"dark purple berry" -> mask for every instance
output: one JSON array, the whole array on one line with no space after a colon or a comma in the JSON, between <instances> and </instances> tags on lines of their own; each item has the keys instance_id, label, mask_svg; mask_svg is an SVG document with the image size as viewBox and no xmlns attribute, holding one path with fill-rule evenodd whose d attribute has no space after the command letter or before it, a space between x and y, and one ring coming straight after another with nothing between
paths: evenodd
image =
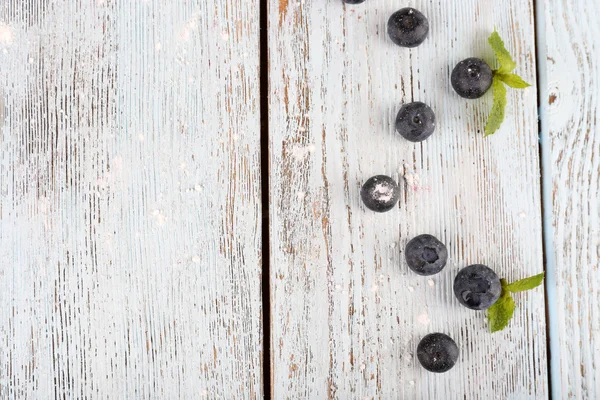
<instances>
[{"instance_id":1,"label":"dark purple berry","mask_svg":"<svg viewBox=\"0 0 600 400\"><path fill-rule=\"evenodd\" d=\"M388 34L392 41L399 46L411 48L420 45L427 37L429 29L429 23L426 17L419 11L413 8L407 7L409 8L404 8L392 14L388 21Z\"/></svg>"},{"instance_id":2,"label":"dark purple berry","mask_svg":"<svg viewBox=\"0 0 600 400\"><path fill-rule=\"evenodd\" d=\"M383 175L377 175L367 180L362 187L360 192L362 200L368 209L378 212L385 212L390 210L395 206L399 199L400 195L400 190L396 182L390 177Z\"/></svg>"},{"instance_id":3,"label":"dark purple berry","mask_svg":"<svg viewBox=\"0 0 600 400\"><path fill-rule=\"evenodd\" d=\"M418 345L417 350L417 356L422 366L427 370L431 372L440 373L446 372L452 368L458 360L459 350L454 340L447 335L442 333L432 333L425 336Z\"/></svg>"},{"instance_id":4,"label":"dark purple berry","mask_svg":"<svg viewBox=\"0 0 600 400\"><path fill-rule=\"evenodd\" d=\"M441 271L445 266L447 261L448 255L447 249L445 245L432 235L424 234L416 237L409 241L405 248L405 258L410 269L416 273L424 276L433 275Z\"/></svg>"},{"instance_id":5,"label":"dark purple berry","mask_svg":"<svg viewBox=\"0 0 600 400\"><path fill-rule=\"evenodd\" d=\"M501 294L501 283L495 271L484 265L477 264L468 266L460 271L455 278L453 287L455 295L461 304L468 308L475 310L483 310L489 308L497 301Z\"/></svg>"},{"instance_id":6,"label":"dark purple berry","mask_svg":"<svg viewBox=\"0 0 600 400\"><path fill-rule=\"evenodd\" d=\"M413 102L402 106L397 115L395 124L397 132L406 139L412 142L420 142L426 139L433 134L436 126L436 121L435 114L431 108L422 102Z\"/></svg>"},{"instance_id":7,"label":"dark purple berry","mask_svg":"<svg viewBox=\"0 0 600 400\"><path fill-rule=\"evenodd\" d=\"M455 91L462 97L470 99L479 98L485 94L492 84L493 74L492 70L486 62L477 58L468 58L456 64L451 76L451 83Z\"/></svg>"}]
</instances>

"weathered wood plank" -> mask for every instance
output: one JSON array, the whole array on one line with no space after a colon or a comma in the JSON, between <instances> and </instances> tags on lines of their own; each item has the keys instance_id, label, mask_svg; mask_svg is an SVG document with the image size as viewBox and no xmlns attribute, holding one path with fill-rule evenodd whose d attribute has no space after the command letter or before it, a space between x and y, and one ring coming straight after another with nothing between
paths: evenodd
<instances>
[{"instance_id":1,"label":"weathered wood plank","mask_svg":"<svg viewBox=\"0 0 600 400\"><path fill-rule=\"evenodd\" d=\"M0 3L0 90L2 94L0 161L0 391L2 398L262 398L261 355L261 231L259 135L259 0L31 1L11 0Z\"/></svg>"},{"instance_id":2,"label":"weathered wood plank","mask_svg":"<svg viewBox=\"0 0 600 400\"><path fill-rule=\"evenodd\" d=\"M542 61L540 83L544 92L542 99L542 143L544 161L545 203L548 214L546 224L547 230L549 306L553 397L559 399L592 399L600 396L600 368L596 362L600 351L600 277L598 269L600 264L600 130L597 119L599 111L598 98L600 91L600 56L596 48L600 30L597 23L600 5L597 1L587 0L568 2L552 0L548 2L540 2L540 43L546 43L540 52Z\"/></svg>"},{"instance_id":3,"label":"weathered wood plank","mask_svg":"<svg viewBox=\"0 0 600 400\"><path fill-rule=\"evenodd\" d=\"M510 94L506 121L496 136L485 139L480 131L492 103L490 94L480 101L461 100L450 88L450 72L455 63L471 55L493 59L486 39L496 25L518 61L519 71L530 83L535 81L533 2L524 0L439 2L422 0L410 3L430 17L431 31L426 43L412 50L397 48L386 36L387 17L404 5L390 0L368 0L362 5L344 6L341 1L274 1L269 1L271 226L272 356L273 398L408 399L546 398L547 382L544 298L540 291L518 296L519 307L509 330L492 335L488 333L483 314L462 308L452 294L452 282L457 270L473 262L486 263L508 279L517 279L543 270L542 254L536 87ZM409 239L420 233L431 233L449 245L450 263L442 273L427 279L408 272L401 251ZM451 334L462 349L459 364L446 375L426 373L413 355L420 337L435 330ZM394 133L393 123L400 104L414 99L429 103L438 114L438 132L423 144L411 144ZM399 207L381 216L367 211L360 203L359 186L369 177L383 172L400 180L403 192Z\"/></svg>"}]
</instances>

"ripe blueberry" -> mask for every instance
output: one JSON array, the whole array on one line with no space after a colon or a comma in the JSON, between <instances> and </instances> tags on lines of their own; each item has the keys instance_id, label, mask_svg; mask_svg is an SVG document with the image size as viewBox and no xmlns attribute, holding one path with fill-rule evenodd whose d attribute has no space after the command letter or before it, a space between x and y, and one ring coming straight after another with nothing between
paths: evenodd
<instances>
[{"instance_id":1,"label":"ripe blueberry","mask_svg":"<svg viewBox=\"0 0 600 400\"><path fill-rule=\"evenodd\" d=\"M436 124L435 114L431 108L422 102L414 102L403 105L399 111L396 118L396 129L398 133L406 139L412 142L420 142L428 138L434 132Z\"/></svg>"},{"instance_id":2,"label":"ripe blueberry","mask_svg":"<svg viewBox=\"0 0 600 400\"><path fill-rule=\"evenodd\" d=\"M476 264L468 266L460 271L455 278L453 287L455 295L461 304L468 308L475 310L483 310L489 308L497 301L501 294L501 285L500 280L495 272L485 265Z\"/></svg>"},{"instance_id":3,"label":"ripe blueberry","mask_svg":"<svg viewBox=\"0 0 600 400\"><path fill-rule=\"evenodd\" d=\"M422 366L427 370L431 372L440 373L446 372L452 368L458 359L459 354L459 350L454 340L447 335L442 333L432 333L425 336L418 345L417 350L417 356Z\"/></svg>"},{"instance_id":4,"label":"ripe blueberry","mask_svg":"<svg viewBox=\"0 0 600 400\"><path fill-rule=\"evenodd\" d=\"M345 2L343 3L350 4L359 4L364 2L366 0L342 0Z\"/></svg>"},{"instance_id":5,"label":"ripe blueberry","mask_svg":"<svg viewBox=\"0 0 600 400\"><path fill-rule=\"evenodd\" d=\"M432 235L424 234L416 237L409 241L405 248L405 257L409 268L418 274L424 276L433 275L439 272L445 267L448 255L447 250L445 245Z\"/></svg>"},{"instance_id":6,"label":"ripe blueberry","mask_svg":"<svg viewBox=\"0 0 600 400\"><path fill-rule=\"evenodd\" d=\"M408 7L409 8L404 8L392 14L387 22L388 34L392 41L399 46L411 48L420 45L427 37L429 29L429 23L426 17L418 10Z\"/></svg>"},{"instance_id":7,"label":"ripe blueberry","mask_svg":"<svg viewBox=\"0 0 600 400\"><path fill-rule=\"evenodd\" d=\"M377 212L385 212L391 210L399 200L400 192L399 186L397 184L392 178L384 175L377 175L367 180L361 188L361 198L367 208Z\"/></svg>"},{"instance_id":8,"label":"ripe blueberry","mask_svg":"<svg viewBox=\"0 0 600 400\"><path fill-rule=\"evenodd\" d=\"M468 58L456 64L451 76L451 83L455 91L462 97L470 99L479 98L485 94L492 84L493 74L491 69L485 61L477 58Z\"/></svg>"}]
</instances>

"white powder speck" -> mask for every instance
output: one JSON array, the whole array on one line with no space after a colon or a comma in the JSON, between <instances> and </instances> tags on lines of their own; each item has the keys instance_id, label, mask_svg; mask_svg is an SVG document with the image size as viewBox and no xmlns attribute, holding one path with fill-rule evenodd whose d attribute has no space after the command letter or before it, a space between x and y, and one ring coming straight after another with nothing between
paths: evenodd
<instances>
[{"instance_id":1,"label":"white powder speck","mask_svg":"<svg viewBox=\"0 0 600 400\"><path fill-rule=\"evenodd\" d=\"M152 215L154 216L158 216L160 214L160 210L156 209L152 211Z\"/></svg>"},{"instance_id":2,"label":"white powder speck","mask_svg":"<svg viewBox=\"0 0 600 400\"><path fill-rule=\"evenodd\" d=\"M406 184L413 189L418 188L420 182L420 178L419 175L413 172L410 172L410 167L409 165L405 163L403 167L404 167L404 171L403 174Z\"/></svg>"},{"instance_id":3,"label":"white powder speck","mask_svg":"<svg viewBox=\"0 0 600 400\"><path fill-rule=\"evenodd\" d=\"M380 276L380 280L385 280L385 277L382 273Z\"/></svg>"},{"instance_id":4,"label":"white powder speck","mask_svg":"<svg viewBox=\"0 0 600 400\"><path fill-rule=\"evenodd\" d=\"M239 135L233 135L232 139L235 143L236 142L239 140Z\"/></svg>"},{"instance_id":5,"label":"white powder speck","mask_svg":"<svg viewBox=\"0 0 600 400\"><path fill-rule=\"evenodd\" d=\"M300 199L304 198L306 194L307 193L303 191L299 191L298 193L297 191L297 197Z\"/></svg>"},{"instance_id":6,"label":"white powder speck","mask_svg":"<svg viewBox=\"0 0 600 400\"><path fill-rule=\"evenodd\" d=\"M410 292L414 292L414 287L410 286L408 286L408 291Z\"/></svg>"},{"instance_id":7,"label":"white powder speck","mask_svg":"<svg viewBox=\"0 0 600 400\"><path fill-rule=\"evenodd\" d=\"M526 213L525 212L521 212L518 214L520 218L524 218L526 217Z\"/></svg>"},{"instance_id":8,"label":"white powder speck","mask_svg":"<svg viewBox=\"0 0 600 400\"><path fill-rule=\"evenodd\" d=\"M34 62L34 58L30 57L28 61L29 61L30 65L31 64Z\"/></svg>"},{"instance_id":9,"label":"white powder speck","mask_svg":"<svg viewBox=\"0 0 600 400\"><path fill-rule=\"evenodd\" d=\"M427 313L423 313L418 316L417 317L417 322L423 325L428 325L430 322L430 320Z\"/></svg>"},{"instance_id":10,"label":"white powder speck","mask_svg":"<svg viewBox=\"0 0 600 400\"><path fill-rule=\"evenodd\" d=\"M200 257L198 255L194 255L192 258L192 262L197 263L201 262L200 261Z\"/></svg>"},{"instance_id":11,"label":"white powder speck","mask_svg":"<svg viewBox=\"0 0 600 400\"><path fill-rule=\"evenodd\" d=\"M182 171L183 170L187 167L186 163L182 163L184 162L180 163L179 167Z\"/></svg>"},{"instance_id":12,"label":"white powder speck","mask_svg":"<svg viewBox=\"0 0 600 400\"><path fill-rule=\"evenodd\" d=\"M435 284L435 282L431 279L429 279L428 282L429 286L433 287Z\"/></svg>"},{"instance_id":13,"label":"white powder speck","mask_svg":"<svg viewBox=\"0 0 600 400\"><path fill-rule=\"evenodd\" d=\"M336 285L336 290L340 291L341 289L341 285L337 284L339 285Z\"/></svg>"},{"instance_id":14,"label":"white powder speck","mask_svg":"<svg viewBox=\"0 0 600 400\"><path fill-rule=\"evenodd\" d=\"M198 192L200 192L202 189L201 185L197 184L194 187L194 189Z\"/></svg>"},{"instance_id":15,"label":"white powder speck","mask_svg":"<svg viewBox=\"0 0 600 400\"><path fill-rule=\"evenodd\" d=\"M392 249L396 247L397 243L396 245L396 242L392 242L391 244L390 242L390 248L392 248Z\"/></svg>"},{"instance_id":16,"label":"white powder speck","mask_svg":"<svg viewBox=\"0 0 600 400\"><path fill-rule=\"evenodd\" d=\"M155 49L158 51L160 51L162 48L162 44L159 42L158 41L155 45Z\"/></svg>"},{"instance_id":17,"label":"white powder speck","mask_svg":"<svg viewBox=\"0 0 600 400\"><path fill-rule=\"evenodd\" d=\"M7 45L10 45L13 41L14 36L13 33L12 29L7 25L3 24L0 23L0 43Z\"/></svg>"},{"instance_id":18,"label":"white powder speck","mask_svg":"<svg viewBox=\"0 0 600 400\"><path fill-rule=\"evenodd\" d=\"M229 35L227 31L223 31L221 36L222 40L226 41L227 40L229 39Z\"/></svg>"},{"instance_id":19,"label":"white powder speck","mask_svg":"<svg viewBox=\"0 0 600 400\"><path fill-rule=\"evenodd\" d=\"M415 384L415 382L416 381L413 380L409 381L409 384L412 386L416 385Z\"/></svg>"},{"instance_id":20,"label":"white powder speck","mask_svg":"<svg viewBox=\"0 0 600 400\"><path fill-rule=\"evenodd\" d=\"M297 160L302 160L309 155L310 152L314 151L315 147L315 146L311 144L312 145L302 146L295 146L292 150L292 157L293 157Z\"/></svg>"},{"instance_id":21,"label":"white powder speck","mask_svg":"<svg viewBox=\"0 0 600 400\"><path fill-rule=\"evenodd\" d=\"M141 133L139 133L138 136L138 140L142 142L145 140L145 136Z\"/></svg>"},{"instance_id":22,"label":"white powder speck","mask_svg":"<svg viewBox=\"0 0 600 400\"><path fill-rule=\"evenodd\" d=\"M360 368L361 370L365 370L366 369L366 365L365 364L361 364Z\"/></svg>"},{"instance_id":23,"label":"white powder speck","mask_svg":"<svg viewBox=\"0 0 600 400\"><path fill-rule=\"evenodd\" d=\"M371 290L373 292L377 292L379 288L378 285L372 285Z\"/></svg>"},{"instance_id":24,"label":"white powder speck","mask_svg":"<svg viewBox=\"0 0 600 400\"><path fill-rule=\"evenodd\" d=\"M193 17L193 18L189 20L179 29L178 34L178 38L181 40L185 41L189 40L191 33L197 29L197 26L196 17Z\"/></svg>"}]
</instances>

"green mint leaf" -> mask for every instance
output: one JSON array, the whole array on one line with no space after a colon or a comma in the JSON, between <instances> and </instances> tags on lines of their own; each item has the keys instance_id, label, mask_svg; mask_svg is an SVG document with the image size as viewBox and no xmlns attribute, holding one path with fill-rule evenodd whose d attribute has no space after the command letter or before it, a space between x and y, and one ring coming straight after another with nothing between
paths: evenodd
<instances>
[{"instance_id":1,"label":"green mint leaf","mask_svg":"<svg viewBox=\"0 0 600 400\"><path fill-rule=\"evenodd\" d=\"M514 293L519 292L526 291L534 288L540 285L543 281L545 273L540 274L516 281L510 284L506 287L506 291L507 290Z\"/></svg>"},{"instance_id":2,"label":"green mint leaf","mask_svg":"<svg viewBox=\"0 0 600 400\"><path fill-rule=\"evenodd\" d=\"M500 298L488 310L488 317L490 329L492 333L502 330L507 326L514 313L515 307L515 303L510 293L503 290Z\"/></svg>"},{"instance_id":3,"label":"green mint leaf","mask_svg":"<svg viewBox=\"0 0 600 400\"><path fill-rule=\"evenodd\" d=\"M513 88L518 88L516 89L525 88L531 86L531 85L526 82L519 76L515 74L496 74L497 77L503 82L509 86Z\"/></svg>"},{"instance_id":4,"label":"green mint leaf","mask_svg":"<svg viewBox=\"0 0 600 400\"><path fill-rule=\"evenodd\" d=\"M495 30L488 39L488 41L494 51L500 65L500 67L497 72L501 74L509 73L515 69L516 65L510 54L506 49L503 41L500 37L497 31Z\"/></svg>"},{"instance_id":5,"label":"green mint leaf","mask_svg":"<svg viewBox=\"0 0 600 400\"><path fill-rule=\"evenodd\" d=\"M507 92L503 82L496 76L494 76L492 85L494 102L485 127L485 137L495 133L501 125L504 119L507 102L506 96Z\"/></svg>"}]
</instances>

